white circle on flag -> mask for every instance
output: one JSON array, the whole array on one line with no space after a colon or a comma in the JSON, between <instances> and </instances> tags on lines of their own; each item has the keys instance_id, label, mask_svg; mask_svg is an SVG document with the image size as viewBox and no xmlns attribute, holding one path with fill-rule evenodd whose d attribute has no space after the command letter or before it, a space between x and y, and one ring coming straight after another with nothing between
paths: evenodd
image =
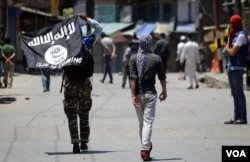
<instances>
[{"instance_id":1,"label":"white circle on flag","mask_svg":"<svg viewBox=\"0 0 250 162\"><path fill-rule=\"evenodd\" d=\"M67 54L68 56L67 50L66 48L60 45L56 45L52 46L46 50L45 55L45 61L53 65L57 65L61 63L67 59Z\"/></svg>"}]
</instances>

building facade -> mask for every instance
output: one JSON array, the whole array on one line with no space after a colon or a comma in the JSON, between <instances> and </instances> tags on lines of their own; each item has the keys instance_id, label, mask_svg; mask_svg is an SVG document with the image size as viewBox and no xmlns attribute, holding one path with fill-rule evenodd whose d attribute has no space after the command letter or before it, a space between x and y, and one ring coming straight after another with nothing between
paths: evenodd
<instances>
[{"instance_id":1,"label":"building facade","mask_svg":"<svg viewBox=\"0 0 250 162\"><path fill-rule=\"evenodd\" d=\"M189 33L193 33L197 42L200 44L208 44L211 42L204 42L203 36L215 28L215 15L217 17L219 24L227 24L231 13L232 6L227 6L223 5L226 0L212 0L210 1L194 0L114 0L43 0L2 0L0 3L0 44L4 37L10 37L11 43L15 45L17 49L17 63L22 63L22 57L18 35L22 31L34 31L43 27L54 24L62 19L65 9L71 8L69 15L74 15L80 12L93 12L93 17L108 27L107 24L118 23L112 26L124 25L118 29L120 33L129 30L136 31L137 24L141 27L143 23L146 23L152 25L156 28L158 23L165 23L168 27L171 23L173 28L169 31L165 28L161 28L160 32L162 31L168 33L171 45L171 54L168 66L169 71L172 72L176 71L175 57L176 55L176 47L179 40L179 36ZM122 36L116 43L118 50L118 57L114 64L115 64L113 71L118 72L121 70L120 63L125 45L121 40L125 41ZM96 68L98 73L102 71L101 62L102 62L100 54L96 54L96 57L99 67ZM151 33L155 42L158 38L152 29ZM215 2L217 9L217 15L214 14L213 2ZM100 47L97 43L96 53L100 53L102 52ZM116 31L113 35L119 35ZM134 25L126 25L126 23L130 24ZM208 50L208 55L210 55Z\"/></svg>"}]
</instances>

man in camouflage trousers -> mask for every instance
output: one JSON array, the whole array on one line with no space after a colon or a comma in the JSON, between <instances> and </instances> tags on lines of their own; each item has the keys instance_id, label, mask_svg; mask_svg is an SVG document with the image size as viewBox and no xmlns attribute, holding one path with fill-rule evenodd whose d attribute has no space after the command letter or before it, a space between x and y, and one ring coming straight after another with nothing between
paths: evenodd
<instances>
[{"instance_id":1,"label":"man in camouflage trousers","mask_svg":"<svg viewBox=\"0 0 250 162\"><path fill-rule=\"evenodd\" d=\"M92 106L92 101L91 97L92 85L90 78L85 78L81 71L81 67L73 66L68 66L64 71L65 76L64 93L64 101L63 101L65 113L68 119L68 124L71 138L71 142L73 145L73 153L78 153L82 150L87 150L88 148L87 144L89 141L90 130L89 121L89 112ZM83 40L82 42L85 47L91 50L94 44L102 32L102 28L98 22L88 17L83 13L77 15L82 19L86 21L91 27L95 29L93 33L89 36L83 36ZM79 116L79 120L80 132L78 134L78 123L77 116ZM79 143L81 143L80 148ZM80 133L80 137L79 136Z\"/></svg>"}]
</instances>

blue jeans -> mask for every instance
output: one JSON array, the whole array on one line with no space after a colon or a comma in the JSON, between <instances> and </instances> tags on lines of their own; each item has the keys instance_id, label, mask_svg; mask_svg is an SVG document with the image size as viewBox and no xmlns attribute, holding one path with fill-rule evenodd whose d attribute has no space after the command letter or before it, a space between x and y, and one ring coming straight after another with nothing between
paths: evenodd
<instances>
[{"instance_id":1,"label":"blue jeans","mask_svg":"<svg viewBox=\"0 0 250 162\"><path fill-rule=\"evenodd\" d=\"M246 100L243 88L243 70L234 70L228 72L229 83L231 88L231 93L233 97L234 105L234 120L242 120L247 121L247 115L246 104Z\"/></svg>"},{"instance_id":2,"label":"blue jeans","mask_svg":"<svg viewBox=\"0 0 250 162\"><path fill-rule=\"evenodd\" d=\"M110 55L106 55L105 57L104 55L104 73L102 81L105 81L106 76L108 73L111 83L113 80L111 69L111 56Z\"/></svg>"},{"instance_id":3,"label":"blue jeans","mask_svg":"<svg viewBox=\"0 0 250 162\"><path fill-rule=\"evenodd\" d=\"M46 68L47 69L41 69L41 75L43 88L44 90L49 91L50 89L50 69Z\"/></svg>"}]
</instances>

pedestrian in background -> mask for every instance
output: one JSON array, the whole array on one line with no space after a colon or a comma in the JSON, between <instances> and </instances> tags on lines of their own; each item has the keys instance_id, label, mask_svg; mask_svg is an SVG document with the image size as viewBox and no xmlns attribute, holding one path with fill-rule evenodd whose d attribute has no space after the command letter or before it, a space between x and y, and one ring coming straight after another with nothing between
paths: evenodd
<instances>
[{"instance_id":1,"label":"pedestrian in background","mask_svg":"<svg viewBox=\"0 0 250 162\"><path fill-rule=\"evenodd\" d=\"M228 58L228 66L227 64L228 77L234 104L234 113L233 118L228 121L223 122L226 124L247 124L247 117L246 100L243 87L243 78L244 70L246 66L249 47L249 43L245 32L242 27L242 20L240 16L238 15L232 15L229 22L230 28L230 32L228 41L226 47L226 53L229 57Z\"/></svg>"},{"instance_id":2,"label":"pedestrian in background","mask_svg":"<svg viewBox=\"0 0 250 162\"><path fill-rule=\"evenodd\" d=\"M109 75L109 83L113 84L113 79L111 65L111 61L115 56L116 58L116 48L114 43L112 39L113 38L108 37L105 33L102 33L101 36L102 40L101 38L101 43L104 50L103 56L104 58L104 70L103 77L101 81L103 84L106 78L106 75Z\"/></svg>"},{"instance_id":3,"label":"pedestrian in background","mask_svg":"<svg viewBox=\"0 0 250 162\"><path fill-rule=\"evenodd\" d=\"M122 89L123 87L124 89L126 84L127 78L129 78L129 61L132 54L132 50L133 44L132 42L129 42L127 47L124 52L123 57L122 65L123 69L122 85Z\"/></svg>"},{"instance_id":4,"label":"pedestrian in background","mask_svg":"<svg viewBox=\"0 0 250 162\"><path fill-rule=\"evenodd\" d=\"M8 38L5 39L5 44L3 46L1 50L1 52L3 59L4 74L4 78L3 80L5 89L6 87L10 88L12 87L14 72L15 65L14 63L15 51L15 47L11 44L10 43L10 39Z\"/></svg>"},{"instance_id":5,"label":"pedestrian in background","mask_svg":"<svg viewBox=\"0 0 250 162\"><path fill-rule=\"evenodd\" d=\"M156 109L157 93L155 86L155 78L157 73L159 81L160 79L160 84L162 89L159 95L160 102L161 101L165 100L167 96L166 80L166 76L163 68L163 64L161 59L158 55L151 53L152 37L148 33L139 37L139 49L137 54L131 56L130 61L129 67L130 71L130 76L131 92L132 102L135 108L137 116L139 123L139 132L141 145L141 149L140 153L141 157L144 161L151 161L150 154L153 146L152 145L151 139L153 123L154 122Z\"/></svg>"},{"instance_id":6,"label":"pedestrian in background","mask_svg":"<svg viewBox=\"0 0 250 162\"><path fill-rule=\"evenodd\" d=\"M184 59L182 64L180 61L181 59L181 55L183 51L185 42L186 42L186 38L183 34L180 38L180 41L177 45L176 58L177 66L178 64L179 78L177 79L181 79L185 80L185 76L184 69L185 65L185 61Z\"/></svg>"},{"instance_id":7,"label":"pedestrian in background","mask_svg":"<svg viewBox=\"0 0 250 162\"><path fill-rule=\"evenodd\" d=\"M139 41L138 37L136 33L134 33L131 41L133 44L132 49L132 53L135 54L138 52L139 46Z\"/></svg>"},{"instance_id":8,"label":"pedestrian in background","mask_svg":"<svg viewBox=\"0 0 250 162\"><path fill-rule=\"evenodd\" d=\"M24 68L24 71L29 73L30 71L28 67L28 65L26 57L24 53L23 49L21 49L22 60L22 64ZM19 36L19 40L20 42L20 38L22 34L26 34L26 32L24 31L22 31L20 32L18 38Z\"/></svg>"},{"instance_id":9,"label":"pedestrian in background","mask_svg":"<svg viewBox=\"0 0 250 162\"><path fill-rule=\"evenodd\" d=\"M226 44L222 49L221 54L222 54L224 61L225 59L224 63L225 63L224 67L227 68L228 60L228 55L226 53ZM225 36L224 38L224 42L228 42L228 36Z\"/></svg>"},{"instance_id":10,"label":"pedestrian in background","mask_svg":"<svg viewBox=\"0 0 250 162\"><path fill-rule=\"evenodd\" d=\"M199 68L200 60L199 51L199 47L197 43L196 42L192 40L192 36L190 33L188 36L188 41L185 43L184 48L182 53L180 62L183 64L185 59L185 73L188 77L190 82L190 86L187 89L199 88L198 80L196 75L197 69L198 66ZM195 87L193 87L193 80L195 83Z\"/></svg>"},{"instance_id":11,"label":"pedestrian in background","mask_svg":"<svg viewBox=\"0 0 250 162\"><path fill-rule=\"evenodd\" d=\"M165 74L167 70L167 62L169 58L170 54L169 43L166 39L166 37L165 33L161 33L160 35L160 39L156 41L154 48L154 53L158 55L159 55L162 60L163 65Z\"/></svg>"},{"instance_id":12,"label":"pedestrian in background","mask_svg":"<svg viewBox=\"0 0 250 162\"><path fill-rule=\"evenodd\" d=\"M208 68L206 60L206 56L207 52L205 47L204 44L201 44L199 48L200 60L200 64L199 69L198 67L199 72L207 72L208 70Z\"/></svg>"},{"instance_id":13,"label":"pedestrian in background","mask_svg":"<svg viewBox=\"0 0 250 162\"><path fill-rule=\"evenodd\" d=\"M2 66L3 58L1 54L0 57L0 89L3 85L2 84L2 80L1 79L3 71L2 70ZM0 43L0 50L1 52L2 45Z\"/></svg>"},{"instance_id":14,"label":"pedestrian in background","mask_svg":"<svg viewBox=\"0 0 250 162\"><path fill-rule=\"evenodd\" d=\"M44 69L40 69L42 82L43 90L43 92L49 92L50 88L50 71L51 73L50 68L42 68Z\"/></svg>"},{"instance_id":15,"label":"pedestrian in background","mask_svg":"<svg viewBox=\"0 0 250 162\"><path fill-rule=\"evenodd\" d=\"M246 80L247 90L250 91L250 45L249 47L248 54L247 63L247 67L246 70L247 68L246 75ZM250 35L248 35L248 40L250 43Z\"/></svg>"},{"instance_id":16,"label":"pedestrian in background","mask_svg":"<svg viewBox=\"0 0 250 162\"><path fill-rule=\"evenodd\" d=\"M92 85L90 78L86 78L83 73L81 66L75 66L71 65L73 66L68 66L63 69L65 74L64 95L64 99L63 104L65 113L68 119L68 124L70 133L71 141L73 145L73 153L78 153L82 150L87 150L88 148L87 144L89 141L90 130L89 121L89 112L92 106L92 101L91 97ZM91 35L87 36L83 36L82 43L84 49L86 48L91 50L96 41L101 34L102 28L98 22L88 17L85 13L80 13L79 16L82 19L93 28L95 29ZM78 115L79 117L79 124L78 121ZM78 127L80 128L78 132ZM78 146L80 142L80 147Z\"/></svg>"}]
</instances>

